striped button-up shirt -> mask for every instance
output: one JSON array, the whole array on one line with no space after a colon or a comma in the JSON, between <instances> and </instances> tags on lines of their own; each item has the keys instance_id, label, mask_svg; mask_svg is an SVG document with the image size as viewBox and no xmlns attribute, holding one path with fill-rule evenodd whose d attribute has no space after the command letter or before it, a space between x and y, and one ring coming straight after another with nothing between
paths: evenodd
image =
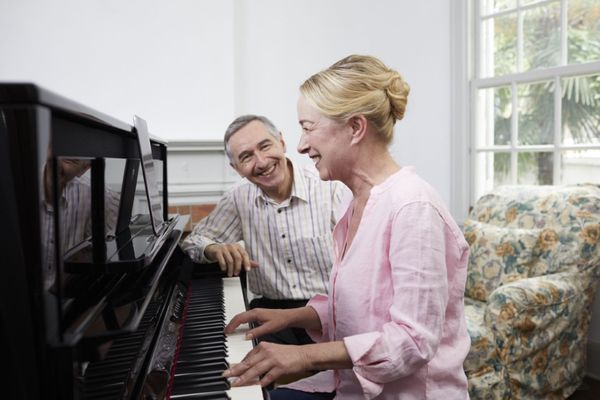
<instances>
[{"instance_id":1,"label":"striped button-up shirt","mask_svg":"<svg viewBox=\"0 0 600 400\"><path fill-rule=\"evenodd\" d=\"M60 250L62 255L91 236L91 186L87 174L80 177L75 177L65 185L59 201L61 238L60 243ZM55 265L55 246L56 238L54 222L55 214L55 207L43 200L41 206L41 231L44 259L44 286L46 290L54 283L56 274ZM107 234L114 234L119 204L119 195L113 191L105 190L105 229Z\"/></svg>"},{"instance_id":2,"label":"striped button-up shirt","mask_svg":"<svg viewBox=\"0 0 600 400\"><path fill-rule=\"evenodd\" d=\"M204 256L204 247L214 243L232 243L243 241L250 258L258 262L260 266L247 273L248 285L253 294L271 299L307 299L318 293L326 293L333 258L332 247L332 231L336 221L336 212L346 187L338 181L322 181L313 166L301 167L293 163L293 185L290 197L281 203L277 203L264 194L259 187L245 179L225 194L211 214L198 223L183 243L183 247L193 260L202 263L210 262Z\"/></svg>"}]
</instances>

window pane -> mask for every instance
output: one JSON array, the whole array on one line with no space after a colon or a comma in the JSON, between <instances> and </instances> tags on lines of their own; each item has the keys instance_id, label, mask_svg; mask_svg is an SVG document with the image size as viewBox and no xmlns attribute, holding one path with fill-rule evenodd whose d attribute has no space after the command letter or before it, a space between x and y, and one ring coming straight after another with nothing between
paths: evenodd
<instances>
[{"instance_id":1,"label":"window pane","mask_svg":"<svg viewBox=\"0 0 600 400\"><path fill-rule=\"evenodd\" d=\"M478 131L482 134L478 139L479 146L502 145L510 145L511 131L512 104L511 93L511 88L507 86L480 90L479 95L480 115L484 117L480 119L480 123Z\"/></svg>"},{"instance_id":2,"label":"window pane","mask_svg":"<svg viewBox=\"0 0 600 400\"><path fill-rule=\"evenodd\" d=\"M547 185L551 185L553 182L553 153L549 152L524 152L518 154L517 169L517 183L520 184Z\"/></svg>"},{"instance_id":3,"label":"window pane","mask_svg":"<svg viewBox=\"0 0 600 400\"><path fill-rule=\"evenodd\" d=\"M523 145L554 144L554 85L552 81L548 81L540 83L518 85L518 102L519 106L518 127L518 144Z\"/></svg>"},{"instance_id":4,"label":"window pane","mask_svg":"<svg viewBox=\"0 0 600 400\"><path fill-rule=\"evenodd\" d=\"M582 76L565 78L561 81L562 91L562 140L564 144L600 144L600 75L594 75L592 76Z\"/></svg>"},{"instance_id":5,"label":"window pane","mask_svg":"<svg viewBox=\"0 0 600 400\"><path fill-rule=\"evenodd\" d=\"M539 68L559 65L560 60L560 2L554 2L549 4L545 4L526 10L523 14L523 52L522 71Z\"/></svg>"},{"instance_id":6,"label":"window pane","mask_svg":"<svg viewBox=\"0 0 600 400\"><path fill-rule=\"evenodd\" d=\"M586 183L593 183L600 184L600 150L572 150L568 151L562 152L561 163L561 184Z\"/></svg>"},{"instance_id":7,"label":"window pane","mask_svg":"<svg viewBox=\"0 0 600 400\"><path fill-rule=\"evenodd\" d=\"M494 161L493 159L494 167L494 186L497 186L511 183L510 172L510 153L494 153Z\"/></svg>"},{"instance_id":8,"label":"window pane","mask_svg":"<svg viewBox=\"0 0 600 400\"><path fill-rule=\"evenodd\" d=\"M582 63L600 60L600 2L597 0L568 0L568 63Z\"/></svg>"},{"instance_id":9,"label":"window pane","mask_svg":"<svg viewBox=\"0 0 600 400\"><path fill-rule=\"evenodd\" d=\"M516 8L516 0L482 0L480 4L481 4L481 14L486 15L495 12L505 10L511 8Z\"/></svg>"},{"instance_id":10,"label":"window pane","mask_svg":"<svg viewBox=\"0 0 600 400\"><path fill-rule=\"evenodd\" d=\"M509 184L511 183L511 175L510 171L511 165L511 160L510 153L506 152L497 152L483 151L477 153L475 171L475 198L478 198L485 193L493 189L495 186Z\"/></svg>"},{"instance_id":11,"label":"window pane","mask_svg":"<svg viewBox=\"0 0 600 400\"><path fill-rule=\"evenodd\" d=\"M482 22L481 43L482 48L481 67L481 75L485 77L505 75L516 71L517 22L517 16L515 12L510 14L486 20Z\"/></svg>"}]
</instances>

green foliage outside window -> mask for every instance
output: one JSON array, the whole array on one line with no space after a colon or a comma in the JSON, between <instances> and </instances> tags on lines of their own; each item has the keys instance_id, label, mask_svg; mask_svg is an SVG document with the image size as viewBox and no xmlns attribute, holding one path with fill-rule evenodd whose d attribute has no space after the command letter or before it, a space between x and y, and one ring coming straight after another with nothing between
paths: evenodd
<instances>
[{"instance_id":1,"label":"green foliage outside window","mask_svg":"<svg viewBox=\"0 0 600 400\"><path fill-rule=\"evenodd\" d=\"M583 144L600 143L600 74L595 75L566 77L561 80L561 131L562 143ZM520 72L535 69L560 65L560 2L543 4L525 11L523 17L522 48ZM555 133L554 98L556 87L555 80L518 85L518 134L517 145L553 144ZM596 0L568 0L567 60L569 64L600 61L600 2ZM516 46L517 42L516 14L508 14L498 18L494 27L494 74L513 73L517 68ZM511 130L512 101L510 86L494 90L494 145L510 144ZM553 152L530 152L518 154L518 182L528 183L527 175L535 170L538 184L552 184ZM510 157L497 157L494 162L494 171L503 175L510 167Z\"/></svg>"}]
</instances>

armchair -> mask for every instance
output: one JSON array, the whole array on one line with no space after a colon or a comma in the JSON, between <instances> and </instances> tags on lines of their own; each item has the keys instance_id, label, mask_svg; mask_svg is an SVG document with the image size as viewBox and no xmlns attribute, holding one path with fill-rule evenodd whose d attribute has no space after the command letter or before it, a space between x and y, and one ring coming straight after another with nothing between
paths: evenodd
<instances>
[{"instance_id":1,"label":"armchair","mask_svg":"<svg viewBox=\"0 0 600 400\"><path fill-rule=\"evenodd\" d=\"M471 250L465 294L465 311L471 342L471 349L464 364L469 383L471 399L563 399L572 394L584 378L587 336L593 298L600 281L600 185L574 185L570 186L504 186L478 199L464 226L464 233Z\"/></svg>"}]
</instances>

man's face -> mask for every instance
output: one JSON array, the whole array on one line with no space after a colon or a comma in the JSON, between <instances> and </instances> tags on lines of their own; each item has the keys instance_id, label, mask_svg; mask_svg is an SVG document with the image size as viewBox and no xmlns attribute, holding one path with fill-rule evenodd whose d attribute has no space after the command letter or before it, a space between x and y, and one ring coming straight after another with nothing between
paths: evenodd
<instances>
[{"instance_id":1,"label":"man's face","mask_svg":"<svg viewBox=\"0 0 600 400\"><path fill-rule=\"evenodd\" d=\"M249 123L231 136L228 143L232 159L231 166L243 177L256 184L269 196L289 190L286 186L291 185L290 173L285 155L285 143L281 137L276 138L270 134L262 122L256 120Z\"/></svg>"},{"instance_id":2,"label":"man's face","mask_svg":"<svg viewBox=\"0 0 600 400\"><path fill-rule=\"evenodd\" d=\"M82 159L63 158L58 160L58 171L59 179L62 183L66 183L76 177L83 175L90 167L90 161Z\"/></svg>"}]
</instances>

